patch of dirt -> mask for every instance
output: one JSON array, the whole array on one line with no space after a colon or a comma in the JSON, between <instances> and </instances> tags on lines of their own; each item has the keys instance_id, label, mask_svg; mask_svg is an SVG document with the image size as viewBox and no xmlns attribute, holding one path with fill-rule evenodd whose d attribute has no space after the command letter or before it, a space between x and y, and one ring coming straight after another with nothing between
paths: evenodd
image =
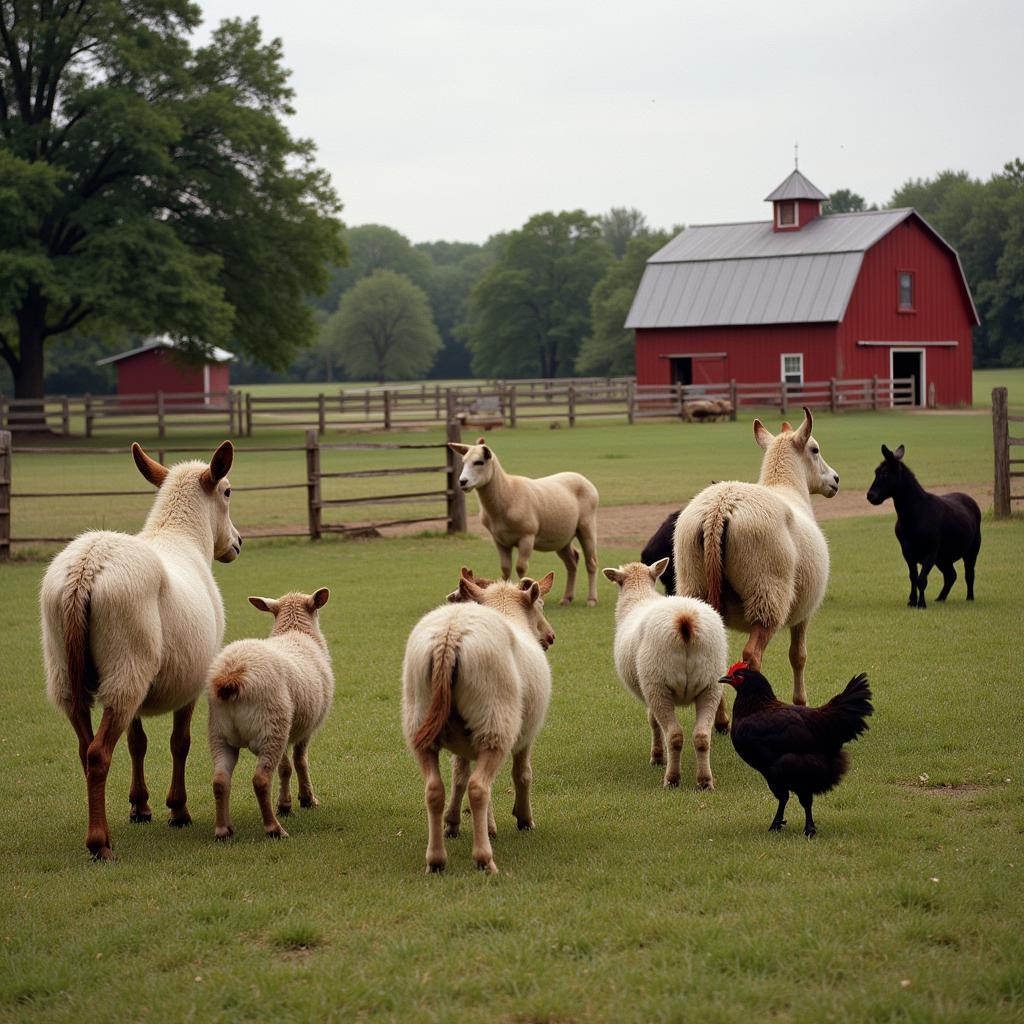
<instances>
[{"instance_id":1,"label":"patch of dirt","mask_svg":"<svg viewBox=\"0 0 1024 1024\"><path fill-rule=\"evenodd\" d=\"M938 785L934 786L918 783L898 783L899 788L905 791L921 794L932 794L942 796L948 799L967 799L989 790L994 787L971 783L966 783L950 785Z\"/></svg>"}]
</instances>

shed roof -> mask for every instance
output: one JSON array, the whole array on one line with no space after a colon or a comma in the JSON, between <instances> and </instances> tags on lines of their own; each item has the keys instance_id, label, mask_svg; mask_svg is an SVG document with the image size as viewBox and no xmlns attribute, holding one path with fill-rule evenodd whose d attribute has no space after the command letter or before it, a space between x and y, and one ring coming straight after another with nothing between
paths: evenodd
<instances>
[{"instance_id":1,"label":"shed roof","mask_svg":"<svg viewBox=\"0 0 1024 1024\"><path fill-rule=\"evenodd\" d=\"M148 336L140 346L124 352L98 360L96 365L107 365L156 349L175 349L180 348L178 344L170 335ZM206 362L219 363L227 362L235 359L234 354L216 346L212 346L209 351Z\"/></svg>"},{"instance_id":2,"label":"shed roof","mask_svg":"<svg viewBox=\"0 0 1024 1024\"><path fill-rule=\"evenodd\" d=\"M958 259L955 252L912 208L819 216L796 232L775 232L771 221L689 227L650 257L625 324L626 329L647 328L760 325L786 323L838 322L843 318L866 251L898 225L911 217L917 218L932 235ZM978 318L961 268L961 279L976 322Z\"/></svg>"}]
</instances>

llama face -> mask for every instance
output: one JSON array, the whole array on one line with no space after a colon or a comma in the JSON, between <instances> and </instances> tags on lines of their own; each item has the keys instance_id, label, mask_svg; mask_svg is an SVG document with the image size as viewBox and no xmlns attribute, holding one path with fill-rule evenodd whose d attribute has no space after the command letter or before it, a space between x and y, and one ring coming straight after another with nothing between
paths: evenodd
<instances>
[{"instance_id":1,"label":"llama face","mask_svg":"<svg viewBox=\"0 0 1024 1024\"><path fill-rule=\"evenodd\" d=\"M231 494L231 487L226 475L233 461L233 447L230 441L225 441L218 447L207 468L199 477L200 486L205 496L214 544L214 558L222 562L232 562L240 553L242 538L230 519L229 505Z\"/></svg>"},{"instance_id":2,"label":"llama face","mask_svg":"<svg viewBox=\"0 0 1024 1024\"><path fill-rule=\"evenodd\" d=\"M493 454L481 437L476 444L469 446L452 442L448 444L451 449L462 456L463 460L459 480L460 489L467 493L478 487L486 485L490 480L493 474L494 459Z\"/></svg>"},{"instance_id":3,"label":"llama face","mask_svg":"<svg viewBox=\"0 0 1024 1024\"><path fill-rule=\"evenodd\" d=\"M553 573L549 573L540 581L535 582L528 579L521 580L521 592L527 612L527 617L531 628L543 649L547 650L555 641L555 633L543 613L544 606L543 595L549 591L553 580Z\"/></svg>"},{"instance_id":4,"label":"llama face","mask_svg":"<svg viewBox=\"0 0 1024 1024\"><path fill-rule=\"evenodd\" d=\"M803 452L803 458L807 474L808 489L810 493L821 494L828 498L834 497L839 491L839 476L825 461L821 454L819 445L813 436L809 436Z\"/></svg>"}]
</instances>

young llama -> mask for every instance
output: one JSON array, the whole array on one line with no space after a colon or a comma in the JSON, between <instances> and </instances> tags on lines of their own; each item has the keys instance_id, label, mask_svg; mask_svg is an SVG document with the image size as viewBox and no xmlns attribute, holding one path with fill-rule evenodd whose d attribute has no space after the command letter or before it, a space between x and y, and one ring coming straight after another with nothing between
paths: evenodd
<instances>
[{"instance_id":1,"label":"young llama","mask_svg":"<svg viewBox=\"0 0 1024 1024\"><path fill-rule=\"evenodd\" d=\"M473 446L450 442L449 447L463 458L458 486L465 492L476 489L480 502L482 523L491 534L499 553L503 580L510 579L512 548L518 548L516 571L520 579L526 575L532 551L555 551L567 568L566 588L561 604L569 604L573 599L579 554L571 545L576 537L582 548L589 581L587 602L591 607L597 603L597 531L596 514L599 497L594 484L577 472L563 472L535 479L506 473L492 450L481 436Z\"/></svg>"},{"instance_id":2,"label":"young llama","mask_svg":"<svg viewBox=\"0 0 1024 1024\"><path fill-rule=\"evenodd\" d=\"M258 760L253 782L267 837L279 838L288 836L272 809L271 782L276 768L281 776L277 813L288 816L292 808L290 781L292 770L287 747L292 744L301 806L309 808L319 805L309 780L308 744L327 716L333 698L334 680L328 647L320 629L318 612L329 600L328 588L321 588L311 595L293 592L276 599L249 597L250 604L275 616L271 634L267 639L243 639L226 646L209 668L209 740L214 769L213 787L216 805L216 839L228 839L234 831L230 818L230 781L242 746L254 751Z\"/></svg>"},{"instance_id":3,"label":"young llama","mask_svg":"<svg viewBox=\"0 0 1024 1024\"><path fill-rule=\"evenodd\" d=\"M41 587L42 641L48 696L68 717L79 739L79 756L87 781L89 821L86 844L95 859L113 859L105 802L105 786L114 747L125 730L132 764L130 819L135 823L152 820L143 768L147 742L140 717L174 712L170 744L174 767L167 801L173 827L189 825L184 774L194 703L203 689L209 664L222 642L224 623L223 603L211 570L211 560L230 562L239 555L242 541L229 516L230 485L226 477L234 456L231 441L224 441L207 464L193 460L167 468L150 458L137 443L131 451L140 473L159 490L141 533L130 535L109 531L89 531L74 540L50 562ZM99 726L93 734L91 708L95 700L104 708Z\"/></svg>"},{"instance_id":4,"label":"young llama","mask_svg":"<svg viewBox=\"0 0 1024 1024\"><path fill-rule=\"evenodd\" d=\"M510 752L513 758L514 813L519 830L535 827L530 800L532 744L544 721L551 694L550 670L543 650L554 642L554 634L543 614L543 598L553 583L553 572L536 582L525 578L519 585L501 581L482 588L464 574L460 582L463 602L445 604L424 615L409 634L403 665L403 733L424 777L428 821L427 872L443 871L448 860L441 831L445 792L438 762L441 747L453 753L451 801L444 817L444 834L453 838L459 834L462 799L467 789L473 818L473 857L480 869L497 873L490 838L497 833L490 799L494 777ZM469 763L475 759L477 768L470 774Z\"/></svg>"},{"instance_id":5,"label":"young llama","mask_svg":"<svg viewBox=\"0 0 1024 1024\"><path fill-rule=\"evenodd\" d=\"M791 638L789 656L794 678L794 704L807 704L804 676L807 624L825 596L829 572L828 544L814 517L810 494L821 494L831 499L839 490L839 475L823 460L818 443L812 435L812 416L805 406L803 423L794 432L787 422L775 437L755 418L753 425L755 441L765 451L758 484L726 481L706 487L681 511L674 534L674 561L677 578L677 594L702 598L719 611L728 627L750 633L741 657L754 669L759 671L764 649L776 631L788 625Z\"/></svg>"}]
</instances>

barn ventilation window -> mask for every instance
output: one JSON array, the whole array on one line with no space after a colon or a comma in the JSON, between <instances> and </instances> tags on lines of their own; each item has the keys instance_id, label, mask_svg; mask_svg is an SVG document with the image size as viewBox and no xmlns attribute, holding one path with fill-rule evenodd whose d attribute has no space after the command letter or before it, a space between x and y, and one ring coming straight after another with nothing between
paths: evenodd
<instances>
[{"instance_id":1,"label":"barn ventilation window","mask_svg":"<svg viewBox=\"0 0 1024 1024\"><path fill-rule=\"evenodd\" d=\"M902 311L913 311L915 308L914 297L914 274L910 271L899 271L898 276L898 308Z\"/></svg>"},{"instance_id":2,"label":"barn ventilation window","mask_svg":"<svg viewBox=\"0 0 1024 1024\"><path fill-rule=\"evenodd\" d=\"M804 379L803 360L803 353L796 354L783 354L781 358L782 380L785 384L799 385L803 384Z\"/></svg>"},{"instance_id":3,"label":"barn ventilation window","mask_svg":"<svg viewBox=\"0 0 1024 1024\"><path fill-rule=\"evenodd\" d=\"M780 201L777 205L777 210L778 226L792 226L796 224L796 205L794 201Z\"/></svg>"}]
</instances>

